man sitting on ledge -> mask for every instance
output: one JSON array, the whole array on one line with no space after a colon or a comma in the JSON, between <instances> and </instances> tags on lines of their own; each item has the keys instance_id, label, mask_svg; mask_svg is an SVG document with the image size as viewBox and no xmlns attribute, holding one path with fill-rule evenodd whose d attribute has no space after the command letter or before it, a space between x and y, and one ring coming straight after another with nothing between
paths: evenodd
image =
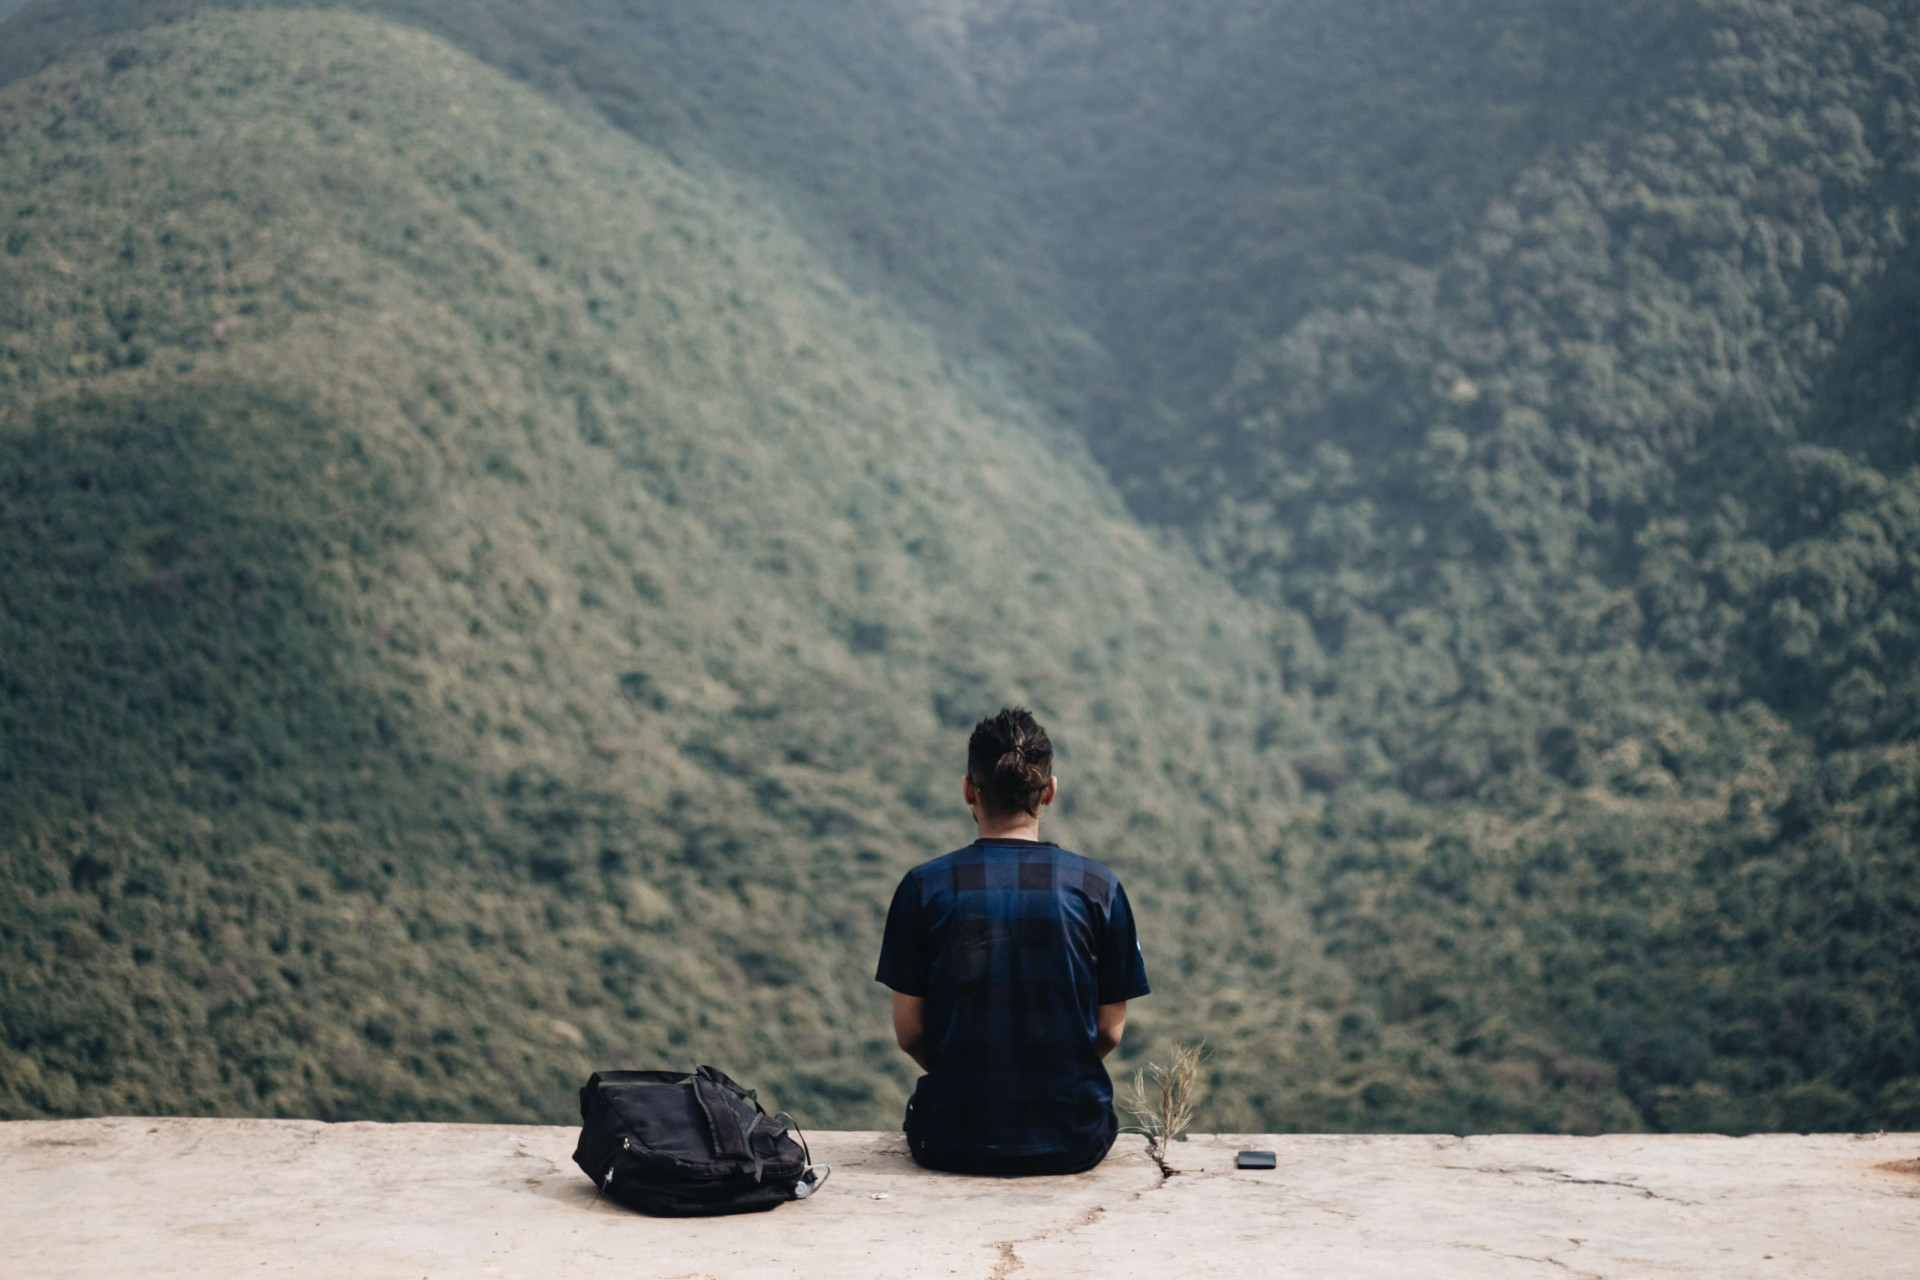
<instances>
[{"instance_id":1,"label":"man sitting on ledge","mask_svg":"<svg viewBox=\"0 0 1920 1280\"><path fill-rule=\"evenodd\" d=\"M1111 869L1039 838L1039 813L1057 797L1050 739L1028 711L1015 707L980 721L970 739L963 793L980 835L973 844L917 867L903 877L888 914L877 976L892 992L897 1043L925 1070L908 1104L904 1127L912 1155L921 1166L949 1172L1008 1176L1080 1173L1103 1161L1117 1135L1110 1078L1101 1062L1122 1039L1127 1001L1150 991L1126 894Z\"/></svg>"}]
</instances>

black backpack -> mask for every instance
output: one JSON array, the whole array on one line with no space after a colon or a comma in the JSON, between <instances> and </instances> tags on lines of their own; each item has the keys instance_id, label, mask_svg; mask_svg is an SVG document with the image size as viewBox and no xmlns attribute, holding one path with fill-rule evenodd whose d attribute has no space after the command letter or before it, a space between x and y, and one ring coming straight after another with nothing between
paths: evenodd
<instances>
[{"instance_id":1,"label":"black backpack","mask_svg":"<svg viewBox=\"0 0 1920 1280\"><path fill-rule=\"evenodd\" d=\"M767 1116L754 1094L714 1068L702 1065L694 1074L670 1071L611 1071L595 1073L580 1091L583 1126L573 1159L604 1193L641 1212L666 1216L692 1216L765 1211L787 1201L806 1198L824 1182L830 1168L814 1164L789 1115Z\"/></svg>"}]
</instances>

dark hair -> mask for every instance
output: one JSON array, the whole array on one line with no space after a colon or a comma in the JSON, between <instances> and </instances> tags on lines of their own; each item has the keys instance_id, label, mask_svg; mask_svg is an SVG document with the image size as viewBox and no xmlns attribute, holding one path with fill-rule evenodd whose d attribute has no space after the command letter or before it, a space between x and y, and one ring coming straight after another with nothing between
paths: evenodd
<instances>
[{"instance_id":1,"label":"dark hair","mask_svg":"<svg viewBox=\"0 0 1920 1280\"><path fill-rule=\"evenodd\" d=\"M1007 816L1017 811L1037 815L1040 799L1052 776L1053 748L1048 734L1027 709L1014 706L979 721L969 740L967 773L980 795L982 804L990 815Z\"/></svg>"}]
</instances>

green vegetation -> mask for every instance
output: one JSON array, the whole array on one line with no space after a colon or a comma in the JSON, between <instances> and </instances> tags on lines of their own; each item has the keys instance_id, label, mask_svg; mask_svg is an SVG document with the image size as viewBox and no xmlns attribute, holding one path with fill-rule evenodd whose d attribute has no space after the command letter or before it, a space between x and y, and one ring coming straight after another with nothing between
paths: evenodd
<instances>
[{"instance_id":1,"label":"green vegetation","mask_svg":"<svg viewBox=\"0 0 1920 1280\"><path fill-rule=\"evenodd\" d=\"M1134 1018L1123 1068L1206 1038L1204 1129L1831 1128L1920 1126L1920 588L1920 10L1908 0L1542 7L1515 3L1022 3L366 3L357 16L158 0L33 3L1 29L0 324L0 1115L118 1110L560 1120L593 1065L719 1060L820 1124L890 1125L908 1079L868 976L885 898L901 868L965 837L951 789L966 724L1004 699L1033 703L1063 742L1061 837L1121 866L1141 907L1157 995Z\"/></svg>"},{"instance_id":2,"label":"green vegetation","mask_svg":"<svg viewBox=\"0 0 1920 1280\"><path fill-rule=\"evenodd\" d=\"M1331 1023L1356 998L1310 951L1268 868L1288 783L1253 747L1261 733L1310 748L1318 730L1278 689L1259 612L1135 529L1074 450L954 379L927 338L885 306L857 297L748 197L568 115L426 36L356 18L200 18L19 84L5 98L9 316L4 377L6 745L5 1111L144 1110L565 1118L575 1077L606 1060L724 1059L821 1123L886 1123L907 1081L869 976L883 904L905 865L965 838L955 774L977 708L1020 697L1063 725L1064 831L1125 868L1147 910L1168 1029L1197 1022L1195 992L1237 987L1249 1022L1285 1026L1295 1055L1332 1054Z\"/></svg>"},{"instance_id":3,"label":"green vegetation","mask_svg":"<svg viewBox=\"0 0 1920 1280\"><path fill-rule=\"evenodd\" d=\"M932 19L892 0L857 5L799 4L781 0L573 0L534 6L505 0L327 0L319 4L266 0L63 0L27 7L0 43L0 84L86 49L111 50L115 32L168 22L202 9L325 8L375 13L429 31L562 103L591 112L691 168L720 163L731 177L772 198L840 275L864 290L886 292L926 320L959 356L988 348L1067 412L1085 395L1099 351L1054 310L1033 303L1059 290L1058 271L1019 209L1002 134L977 101L969 74L926 39Z\"/></svg>"},{"instance_id":4,"label":"green vegetation","mask_svg":"<svg viewBox=\"0 0 1920 1280\"><path fill-rule=\"evenodd\" d=\"M1920 983L1915 671L1920 474L1915 472L1912 229L1920 204L1920 133L1911 114L1920 50L1914 6L1708 4L1649 23L1636 5L1567 22L1494 13L1502 41L1481 42L1463 16L1420 45L1430 74L1360 79L1393 86L1343 120L1287 111L1273 117L1290 147L1339 159L1324 177L1310 159L1278 165L1308 179L1312 230L1333 226L1353 241L1303 248L1288 228L1249 246L1257 219L1232 202L1134 221L1082 249L1109 257L1090 277L1139 283L1156 296L1118 309L1185 325L1210 356L1125 362L1148 373L1102 453L1142 508L1184 525L1214 565L1297 621L1287 671L1338 719L1346 757L1309 765L1333 792L1313 906L1332 948L1404 1018L1465 1046L1543 1026L1613 1069L1649 1124L1727 1128L1915 1123L1920 1050L1911 1013ZM1395 159L1396 138L1456 110L1463 130L1500 146L1447 150L1448 181L1397 198L1391 180L1443 162ZM1119 183L1129 164L1158 169L1192 116L1134 133L1079 181L1093 191ZM1298 290L1255 288L1184 306L1177 291L1215 284L1252 260L1310 276ZM1411 48L1362 10L1342 14L1356 58L1382 69ZM1280 93L1342 104L1320 77L1224 80L1249 108ZM1146 228L1203 256L1175 273L1146 271L1163 253ZM1491 86L1459 107L1448 81L1463 59ZM1178 349L1173 335L1120 331L1116 349ZM1546 85L1602 115L1590 123L1544 102ZM1280 200L1279 183L1220 180L1222 188ZM1528 1050L1510 1072L1530 1085L1540 1056ZM1367 196L1405 221L1369 223ZM1646 77L1637 95L1618 86L1623 67ZM1491 75L1503 57L1531 75Z\"/></svg>"}]
</instances>

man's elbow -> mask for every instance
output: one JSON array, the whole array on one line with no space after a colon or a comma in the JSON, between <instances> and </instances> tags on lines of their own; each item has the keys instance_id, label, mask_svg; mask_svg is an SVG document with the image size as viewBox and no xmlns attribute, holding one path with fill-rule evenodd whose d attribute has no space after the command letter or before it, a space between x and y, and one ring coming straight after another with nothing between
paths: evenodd
<instances>
[{"instance_id":1,"label":"man's elbow","mask_svg":"<svg viewBox=\"0 0 1920 1280\"><path fill-rule=\"evenodd\" d=\"M1103 1007L1097 1020L1095 1046L1098 1056L1104 1058L1117 1048L1123 1036L1126 1023L1124 1005Z\"/></svg>"},{"instance_id":2,"label":"man's elbow","mask_svg":"<svg viewBox=\"0 0 1920 1280\"><path fill-rule=\"evenodd\" d=\"M901 1050L917 1065L924 1071L931 1071L924 1049L925 1041L922 1034L907 1035L896 1031L896 1042Z\"/></svg>"},{"instance_id":3,"label":"man's elbow","mask_svg":"<svg viewBox=\"0 0 1920 1280\"><path fill-rule=\"evenodd\" d=\"M924 1054L923 998L896 993L893 997L893 1025L897 1046L925 1070L926 1066Z\"/></svg>"}]
</instances>

